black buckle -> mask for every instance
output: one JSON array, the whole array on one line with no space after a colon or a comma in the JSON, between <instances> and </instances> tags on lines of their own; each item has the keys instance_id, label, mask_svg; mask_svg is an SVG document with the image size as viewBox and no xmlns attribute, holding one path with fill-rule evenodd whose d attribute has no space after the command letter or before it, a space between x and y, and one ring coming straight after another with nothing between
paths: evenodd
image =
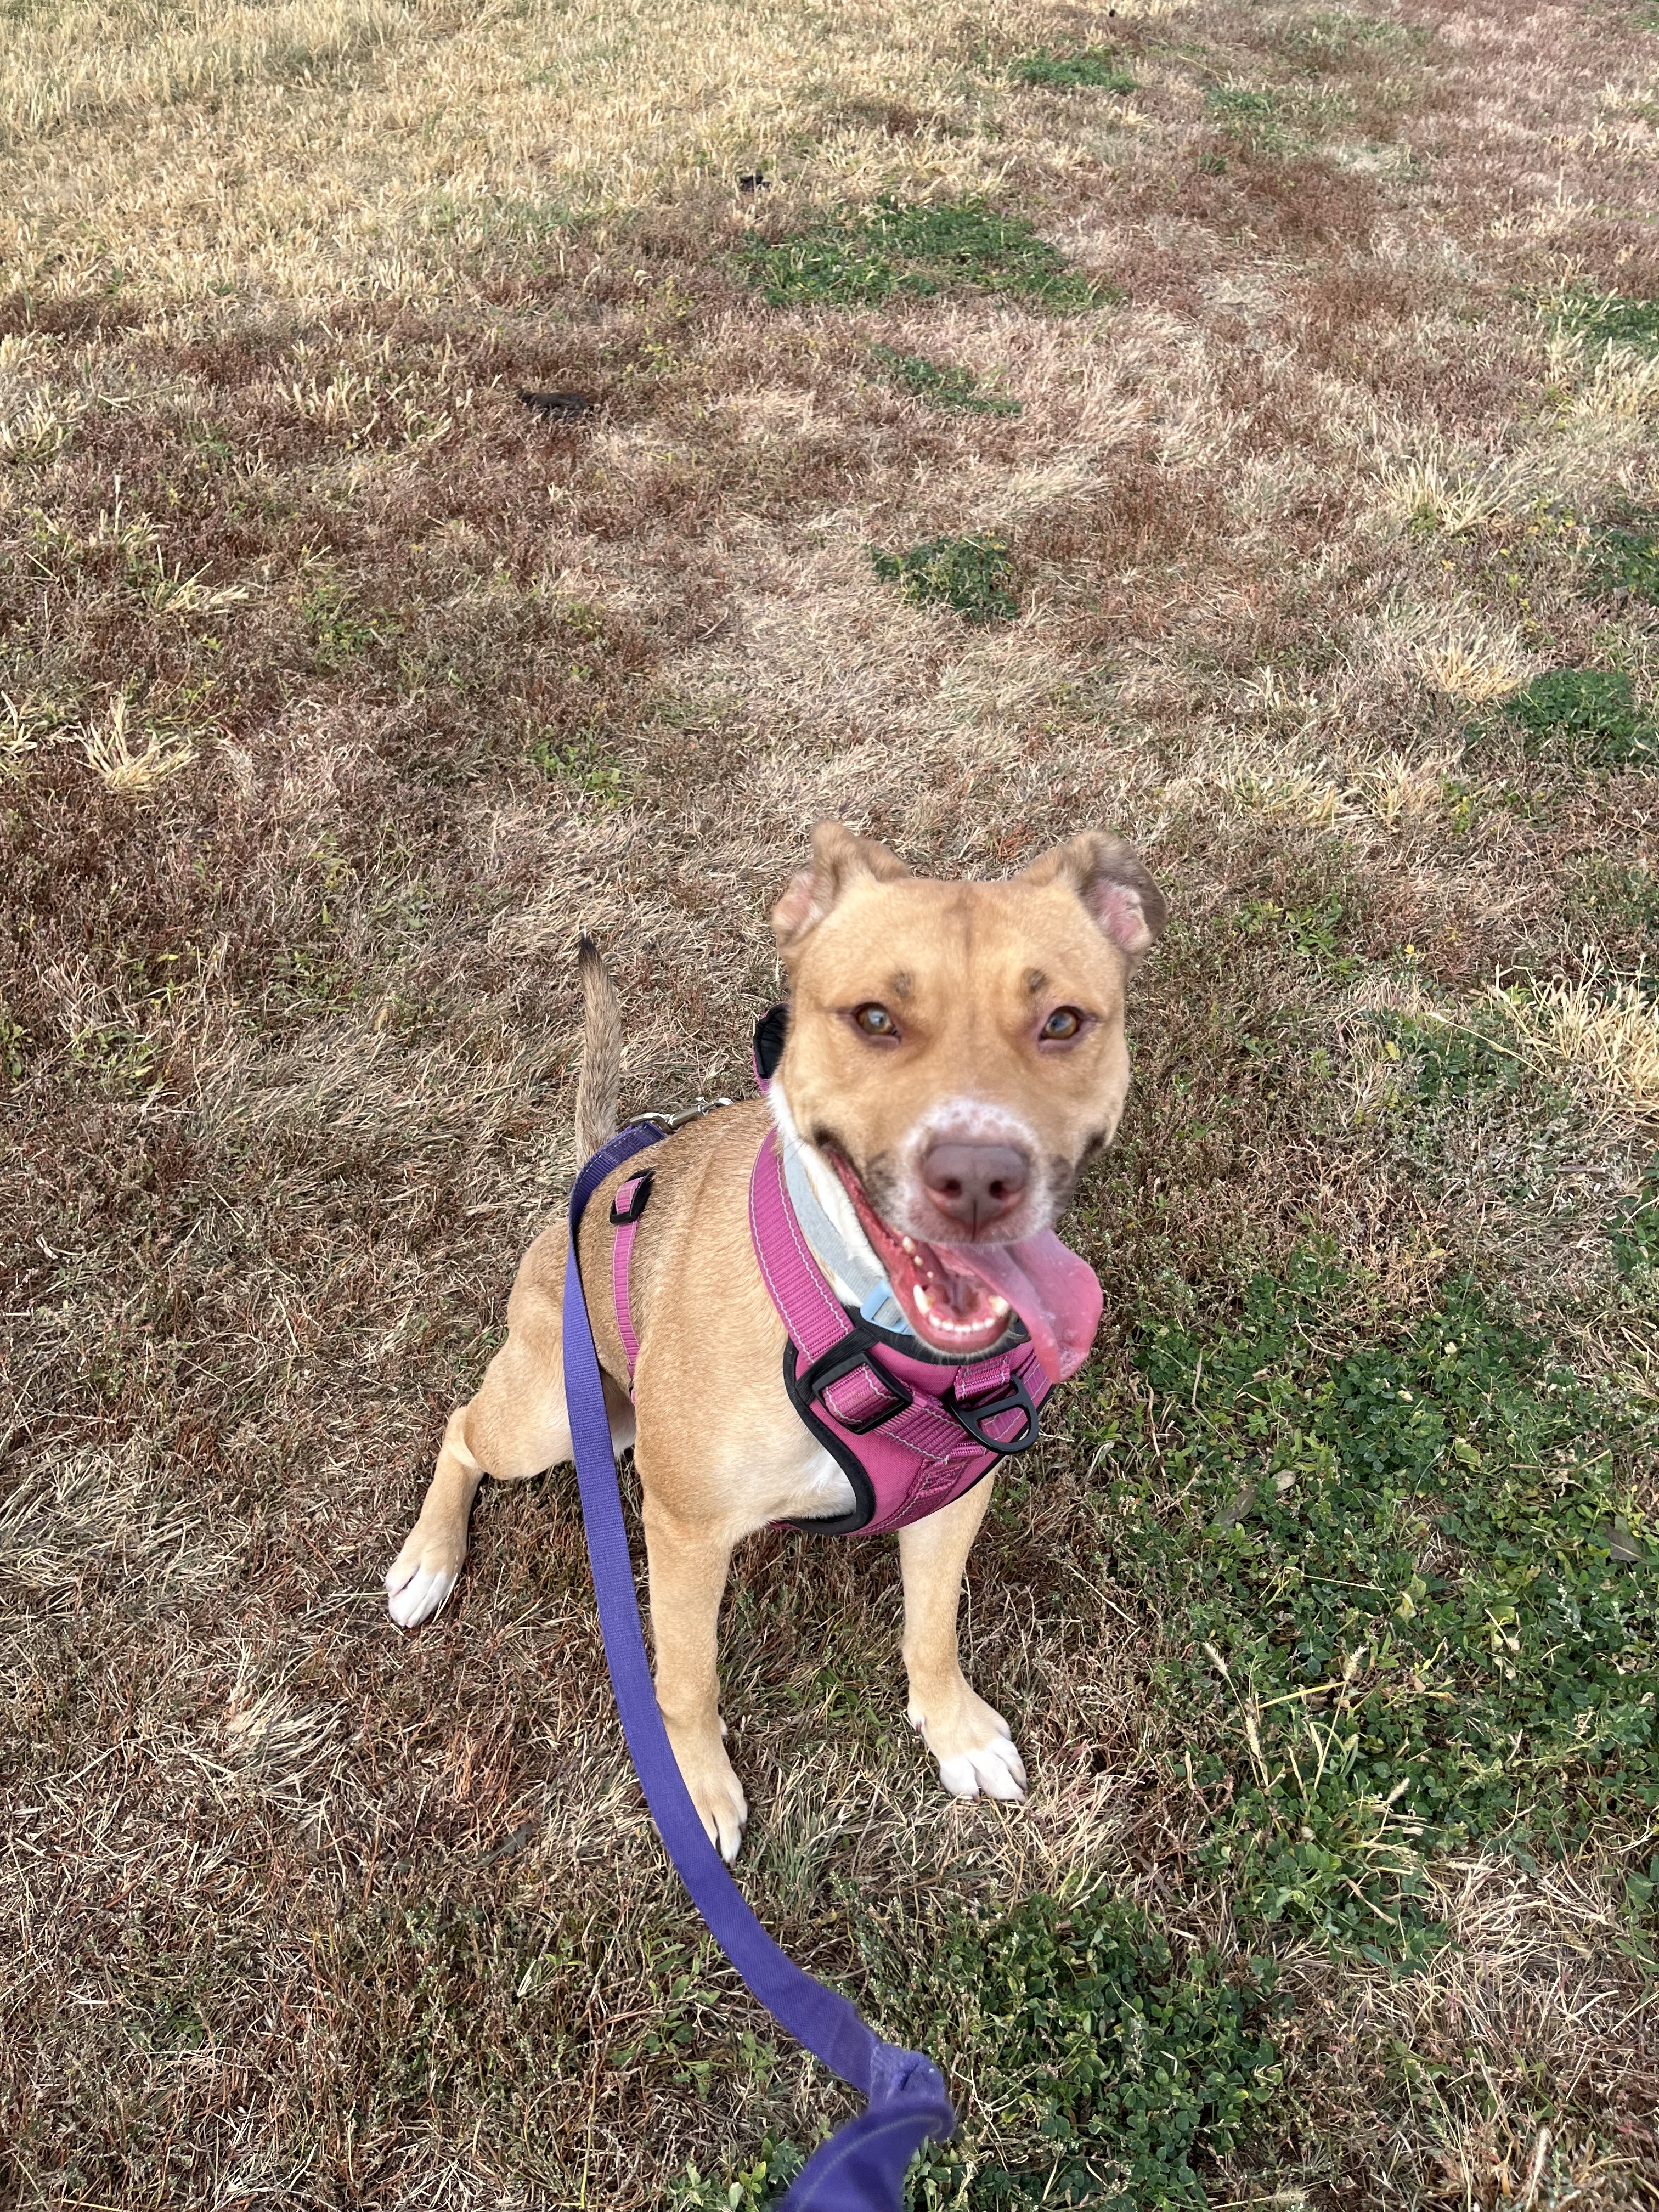
<instances>
[{"instance_id":1,"label":"black buckle","mask_svg":"<svg viewBox=\"0 0 1659 2212\"><path fill-rule=\"evenodd\" d=\"M807 1402L819 1401L829 1418L853 1434L862 1435L878 1427L915 1402L908 1387L869 1357L868 1342L857 1331L832 1346L796 1379L796 1386ZM823 1401L823 1390L861 1366L867 1366L896 1402L882 1407L860 1421L847 1418Z\"/></svg>"},{"instance_id":2,"label":"black buckle","mask_svg":"<svg viewBox=\"0 0 1659 2212\"><path fill-rule=\"evenodd\" d=\"M649 1199L654 1177L654 1170L646 1169L635 1178L624 1177L623 1182L617 1186L618 1192L631 1181L634 1186L629 1202L629 1212L619 1212L614 1196L611 1206L609 1218L611 1224L617 1227L632 1224L639 1220Z\"/></svg>"},{"instance_id":3,"label":"black buckle","mask_svg":"<svg viewBox=\"0 0 1659 2212\"><path fill-rule=\"evenodd\" d=\"M1040 1417L1018 1373L1012 1375L1006 1389L994 1400L976 1401L971 1408L957 1401L954 1382L948 1395L942 1401L974 1443L1000 1455L1010 1455L1024 1451L1036 1441ZM1005 1442L985 1432L984 1422L1015 1410L1025 1415L1024 1427L1012 1438Z\"/></svg>"}]
</instances>

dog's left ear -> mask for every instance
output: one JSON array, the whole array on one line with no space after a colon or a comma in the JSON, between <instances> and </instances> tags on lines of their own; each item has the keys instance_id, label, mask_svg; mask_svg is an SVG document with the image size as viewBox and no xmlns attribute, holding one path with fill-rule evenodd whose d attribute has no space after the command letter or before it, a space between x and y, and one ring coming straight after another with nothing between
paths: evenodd
<instances>
[{"instance_id":1,"label":"dog's left ear","mask_svg":"<svg viewBox=\"0 0 1659 2212\"><path fill-rule=\"evenodd\" d=\"M1126 842L1101 831L1085 831L1049 851L1023 872L1019 879L1037 884L1062 884L1072 888L1099 927L1125 956L1132 969L1138 964L1164 930L1167 916L1166 902L1137 853Z\"/></svg>"},{"instance_id":2,"label":"dog's left ear","mask_svg":"<svg viewBox=\"0 0 1659 2212\"><path fill-rule=\"evenodd\" d=\"M885 882L904 878L911 872L899 858L879 842L858 836L838 821L823 821L813 829L811 866L794 877L772 910L771 920L779 950L787 957L793 954L807 934L824 919L854 879L861 875Z\"/></svg>"}]
</instances>

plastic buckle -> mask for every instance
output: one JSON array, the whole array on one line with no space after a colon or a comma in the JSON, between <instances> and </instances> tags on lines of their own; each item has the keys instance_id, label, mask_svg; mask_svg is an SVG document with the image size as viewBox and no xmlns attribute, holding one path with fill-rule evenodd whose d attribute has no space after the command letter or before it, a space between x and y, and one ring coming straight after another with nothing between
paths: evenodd
<instances>
[{"instance_id":1,"label":"plastic buckle","mask_svg":"<svg viewBox=\"0 0 1659 2212\"><path fill-rule=\"evenodd\" d=\"M609 1218L611 1225L619 1227L634 1224L639 1220L650 1197L655 1170L647 1167L635 1177L626 1177L617 1187L618 1193L632 1182L628 1212L619 1212L614 1196L610 1208Z\"/></svg>"},{"instance_id":2,"label":"plastic buckle","mask_svg":"<svg viewBox=\"0 0 1659 2212\"><path fill-rule=\"evenodd\" d=\"M970 1407L957 1401L954 1382L949 1393L941 1401L974 1443L1005 1456L1024 1452L1036 1441L1040 1414L1027 1392L1023 1378L1016 1372L1003 1390L994 1399L978 1401ZM986 1432L984 1423L1010 1412L1022 1412L1025 1417L1024 1428L1012 1438L1005 1442Z\"/></svg>"},{"instance_id":3,"label":"plastic buckle","mask_svg":"<svg viewBox=\"0 0 1659 2212\"><path fill-rule=\"evenodd\" d=\"M862 1435L874 1430L915 1402L909 1388L869 1358L868 1345L855 1335L853 1340L835 1344L796 1379L799 1391L809 1402L817 1401L829 1419L854 1435ZM893 1401L856 1421L838 1413L823 1401L823 1390L862 1367L868 1368Z\"/></svg>"}]
</instances>

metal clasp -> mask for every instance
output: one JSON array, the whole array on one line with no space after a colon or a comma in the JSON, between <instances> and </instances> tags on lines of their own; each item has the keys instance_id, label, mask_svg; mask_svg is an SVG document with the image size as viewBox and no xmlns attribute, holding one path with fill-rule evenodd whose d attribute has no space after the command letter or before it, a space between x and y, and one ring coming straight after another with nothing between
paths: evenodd
<instances>
[{"instance_id":1,"label":"metal clasp","mask_svg":"<svg viewBox=\"0 0 1659 2212\"><path fill-rule=\"evenodd\" d=\"M720 1097L708 1100L699 1099L695 1104L673 1114L649 1111L633 1116L626 1126L630 1127L641 1124L655 1125L665 1136L718 1109L731 1106L734 1102L730 1097Z\"/></svg>"}]
</instances>

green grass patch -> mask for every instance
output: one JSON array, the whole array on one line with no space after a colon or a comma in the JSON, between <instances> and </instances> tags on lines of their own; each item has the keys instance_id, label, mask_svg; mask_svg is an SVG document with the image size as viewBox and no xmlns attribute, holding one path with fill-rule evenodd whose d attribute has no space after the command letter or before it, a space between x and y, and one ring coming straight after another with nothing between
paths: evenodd
<instances>
[{"instance_id":1,"label":"green grass patch","mask_svg":"<svg viewBox=\"0 0 1659 2212\"><path fill-rule=\"evenodd\" d=\"M904 390L935 405L1007 416L1017 416L1024 411L1022 402L981 389L975 372L963 366L937 363L923 356L902 355L879 343L871 348L872 359Z\"/></svg>"},{"instance_id":2,"label":"green grass patch","mask_svg":"<svg viewBox=\"0 0 1659 2212\"><path fill-rule=\"evenodd\" d=\"M1571 896L1617 929L1651 932L1659 942L1659 875L1644 864L1627 866L1597 859L1585 864L1574 878Z\"/></svg>"},{"instance_id":3,"label":"green grass patch","mask_svg":"<svg viewBox=\"0 0 1659 2212\"><path fill-rule=\"evenodd\" d=\"M1136 89L1136 81L1108 49L1085 49L1062 54L1042 49L1013 62L1010 75L1024 84L1064 89L1097 88L1124 95Z\"/></svg>"},{"instance_id":4,"label":"green grass patch","mask_svg":"<svg viewBox=\"0 0 1659 2212\"><path fill-rule=\"evenodd\" d=\"M1428 29L1341 9L1322 10L1288 27L1279 36L1281 47L1307 66L1316 69L1339 64L1358 52L1381 48L1407 53L1420 50L1432 34Z\"/></svg>"},{"instance_id":5,"label":"green grass patch","mask_svg":"<svg viewBox=\"0 0 1659 2212\"><path fill-rule=\"evenodd\" d=\"M1605 594L1621 590L1659 605L1659 520L1645 518L1624 526L1605 528L1591 539L1588 552L1587 568L1594 588Z\"/></svg>"},{"instance_id":6,"label":"green grass patch","mask_svg":"<svg viewBox=\"0 0 1659 2212\"><path fill-rule=\"evenodd\" d=\"M1624 766L1659 761L1659 728L1638 702L1633 679L1623 671L1565 668L1544 672L1505 702L1503 713L1527 736L1528 752L1540 757L1564 752L1583 765Z\"/></svg>"},{"instance_id":7,"label":"green grass patch","mask_svg":"<svg viewBox=\"0 0 1659 2212\"><path fill-rule=\"evenodd\" d=\"M301 602L301 616L309 634L314 667L320 673L338 675L362 650L381 641L386 626L362 608L351 590L337 578L326 575L313 584Z\"/></svg>"},{"instance_id":8,"label":"green grass patch","mask_svg":"<svg viewBox=\"0 0 1659 2212\"><path fill-rule=\"evenodd\" d=\"M1013 619L1018 613L1018 576L1006 541L994 536L941 537L898 553L870 548L874 571L884 580L896 582L905 598L915 605L945 605L969 621L978 623Z\"/></svg>"},{"instance_id":9,"label":"green grass patch","mask_svg":"<svg viewBox=\"0 0 1659 2212\"><path fill-rule=\"evenodd\" d=\"M1275 2008L1271 1966L1230 1981L1216 1955L1185 1954L1178 1964L1162 1933L1135 1907L1100 1894L1070 1902L1038 1893L988 1927L961 1920L925 1956L925 1978L917 1975L915 1946L891 1956L904 1981L872 1990L884 2017L897 2014L908 2039L969 2064L981 2108L995 2113L1000 2153L969 2141L924 2152L911 2183L915 2212L938 2212L968 2201L988 2212L1072 2205L1200 2212L1209 2202L1192 2161L1233 2150L1270 2103L1280 2077L1269 2029Z\"/></svg>"},{"instance_id":10,"label":"green grass patch","mask_svg":"<svg viewBox=\"0 0 1659 2212\"><path fill-rule=\"evenodd\" d=\"M1212 86L1206 94L1206 111L1222 129L1252 145L1267 149L1284 144L1285 137L1280 98L1272 91L1234 84Z\"/></svg>"},{"instance_id":11,"label":"green grass patch","mask_svg":"<svg viewBox=\"0 0 1659 2212\"><path fill-rule=\"evenodd\" d=\"M1109 288L1099 287L1071 269L1058 250L1038 236L1029 220L994 210L979 196L949 201L904 203L885 195L864 213L824 216L791 236L772 242L754 239L735 256L740 270L774 307L810 303L866 307L896 295L931 296L954 288L1024 298L1055 310L1078 310L1122 296Z\"/></svg>"},{"instance_id":12,"label":"green grass patch","mask_svg":"<svg viewBox=\"0 0 1659 2212\"><path fill-rule=\"evenodd\" d=\"M1237 925L1242 935L1255 939L1273 939L1334 979L1344 979L1356 972L1361 963L1358 956L1344 948L1347 916L1341 896L1332 894L1301 907L1285 907L1273 901L1249 901L1239 911Z\"/></svg>"},{"instance_id":13,"label":"green grass patch","mask_svg":"<svg viewBox=\"0 0 1659 2212\"><path fill-rule=\"evenodd\" d=\"M1635 1195L1616 1212L1608 1228L1615 1266L1626 1279L1659 1269L1659 1165L1650 1166Z\"/></svg>"},{"instance_id":14,"label":"green grass patch","mask_svg":"<svg viewBox=\"0 0 1659 2212\"><path fill-rule=\"evenodd\" d=\"M970 2202L977 2212L1037 2212L1037 2207L1121 2208L1121 2212L1203 2212L1209 2201L1194 2163L1231 2152L1267 2112L1281 2080L1271 2027L1279 2009L1272 1965L1253 1960L1229 1972L1213 1953L1176 1954L1158 1929L1137 1907L1100 1893L1057 1897L1038 1892L1000 1917L954 1914L919 1941L867 1934L865 2003L890 2033L970 2074L978 2111L994 2116L994 2136L972 2119L951 2144L926 2148L911 2171L908 2201L915 2212L942 2212ZM690 2176L672 2199L679 2212L750 2212L769 2204L801 2162L795 2146L769 2140L752 2165L718 2183Z\"/></svg>"},{"instance_id":15,"label":"green grass patch","mask_svg":"<svg viewBox=\"0 0 1659 2212\"><path fill-rule=\"evenodd\" d=\"M1553 325L1565 334L1595 343L1618 343L1647 354L1659 349L1659 300L1586 290L1570 291L1555 302L1549 312Z\"/></svg>"},{"instance_id":16,"label":"green grass patch","mask_svg":"<svg viewBox=\"0 0 1659 2212\"><path fill-rule=\"evenodd\" d=\"M1656 1439L1652 1408L1577 1377L1540 1342L1498 1320L1473 1284L1451 1285L1437 1310L1392 1329L1365 1323L1362 1286L1315 1255L1303 1255L1285 1279L1257 1276L1231 1324L1200 1330L1168 1322L1146 1332L1136 1357L1152 1398L1144 1419L1101 1421L1099 1453L1118 1470L1102 1577L1134 1590L1147 1619L1181 1624L1184 1641L1160 1663L1158 1699L1182 1717L1187 1741L1179 1775L1212 1810L1197 1858L1257 1929L1276 1923L1377 1960L1418 1957L1438 1940L1421 1875L1430 1850L1504 1843L1522 1858L1650 1825L1659 1794L1653 1674L1659 1660L1659 1553L1632 1494L1629 1473Z\"/></svg>"},{"instance_id":17,"label":"green grass patch","mask_svg":"<svg viewBox=\"0 0 1659 2212\"><path fill-rule=\"evenodd\" d=\"M561 742L550 730L534 737L526 749L529 760L548 780L566 782L605 807L617 805L627 796L623 769L592 736L579 733Z\"/></svg>"},{"instance_id":18,"label":"green grass patch","mask_svg":"<svg viewBox=\"0 0 1659 2212\"><path fill-rule=\"evenodd\" d=\"M1527 1072L1527 1062L1490 1024L1476 1025L1467 1021L1439 1020L1428 1015L1378 1014L1370 1021L1384 1039L1387 1057L1399 1060L1410 1079L1411 1092L1420 1103L1430 1106L1480 1098L1518 1089Z\"/></svg>"}]
</instances>

